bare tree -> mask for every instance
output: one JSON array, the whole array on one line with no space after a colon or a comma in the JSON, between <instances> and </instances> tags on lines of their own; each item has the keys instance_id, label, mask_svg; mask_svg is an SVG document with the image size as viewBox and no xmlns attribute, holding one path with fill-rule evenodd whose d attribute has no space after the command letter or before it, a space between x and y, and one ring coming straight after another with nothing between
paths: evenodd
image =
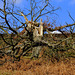
<instances>
[{"instance_id":1,"label":"bare tree","mask_svg":"<svg viewBox=\"0 0 75 75\"><path fill-rule=\"evenodd\" d=\"M6 49L4 53L8 55L9 52L9 55L13 57L15 60L15 58L20 60L20 57L27 54L27 52L32 51L32 55L31 58L36 57L40 56L39 55L39 54L41 47L46 46L47 46L51 49L54 50L52 49L56 49L56 46L58 49L58 47L62 42L72 38L73 37L67 37L63 32L63 31L60 30L62 29L68 27L74 26L75 24L75 23L73 24L69 24L58 27L52 28L53 27L45 27L45 22L44 24L41 19L40 23L39 20L39 18L46 15L51 14L56 14L53 12L57 10L60 8L55 8L51 5L50 1L52 0L41 0L43 1L30 0L30 9L25 8L24 10L26 10L24 11L19 9L20 8L17 8L13 2L13 0L12 1L11 5L9 8L10 3L8 3L8 0L6 1L7 0L2 0L3 4L4 4L2 9L1 7L0 10L0 17L2 21L0 21L0 29L4 30L6 33L7 34L5 38L3 35L1 35L2 39L6 44L6 45L7 46L0 49L2 52L2 50L7 48L8 49L10 50L6 51ZM44 31L46 31L49 33L47 34L51 34L50 35L53 40L53 35L49 32L53 31L56 31L54 30L59 30L61 32L62 32L62 34L66 36L66 39L60 41L52 44L51 42L46 41L44 35ZM24 30L23 31L19 33L18 31L20 28ZM27 16L31 17L31 21L28 20ZM20 19L25 19L25 22L24 22ZM27 11L29 12L26 13L24 12ZM41 4L42 2L42 6ZM47 23L46 25L47 26ZM10 31L12 32L9 32Z\"/></svg>"}]
</instances>

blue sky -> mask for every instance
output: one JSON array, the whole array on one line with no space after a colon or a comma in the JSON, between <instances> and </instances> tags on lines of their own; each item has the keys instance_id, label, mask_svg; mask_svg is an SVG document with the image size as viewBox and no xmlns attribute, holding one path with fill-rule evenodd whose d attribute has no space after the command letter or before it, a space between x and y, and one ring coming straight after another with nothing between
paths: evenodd
<instances>
[{"instance_id":1,"label":"blue sky","mask_svg":"<svg viewBox=\"0 0 75 75\"><path fill-rule=\"evenodd\" d=\"M74 23L69 16L68 11L69 11L74 20L75 18L75 0L55 0L53 4L57 7L61 7L60 8L57 12L56 10L56 13L59 14L59 18L57 18L58 25L59 24L60 24L64 25L66 21L68 24Z\"/></svg>"},{"instance_id":2,"label":"blue sky","mask_svg":"<svg viewBox=\"0 0 75 75\"><path fill-rule=\"evenodd\" d=\"M60 25L65 25L66 23L64 22L67 22L69 24L74 23L69 16L68 11L69 11L71 15L75 20L75 0L52 0L51 3L56 7L60 7L60 9L55 12L59 15L57 16L55 16L57 26ZM30 5L27 3L26 2L28 1L22 0L16 0L16 5L19 6L19 5L23 7L26 6L22 4L26 3L26 5Z\"/></svg>"},{"instance_id":3,"label":"blue sky","mask_svg":"<svg viewBox=\"0 0 75 75\"><path fill-rule=\"evenodd\" d=\"M68 24L75 23L71 20L71 18L69 17L68 11L70 12L71 16L75 19L75 0L51 0L52 5L54 5L55 7L60 7L60 9L55 12L58 14L58 16L54 15L55 16L56 24L57 24L57 26L60 26L60 25L65 25L66 23L65 22L67 22ZM27 2L27 0L16 0L16 5L21 8L21 7L24 8L25 6L29 6L29 3ZM0 2L0 7L4 4L2 2ZM1 0L0 0L1 1ZM10 1L10 0L9 1ZM15 1L15 0L14 0Z\"/></svg>"}]
</instances>

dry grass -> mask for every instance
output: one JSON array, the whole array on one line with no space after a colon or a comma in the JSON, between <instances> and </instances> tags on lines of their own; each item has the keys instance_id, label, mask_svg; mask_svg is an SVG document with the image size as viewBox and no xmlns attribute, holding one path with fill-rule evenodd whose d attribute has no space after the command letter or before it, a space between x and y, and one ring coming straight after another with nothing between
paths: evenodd
<instances>
[{"instance_id":1,"label":"dry grass","mask_svg":"<svg viewBox=\"0 0 75 75\"><path fill-rule=\"evenodd\" d=\"M39 59L35 60L27 59L21 58L23 59L18 62L18 61L13 62L15 63L9 62L5 63L4 65L0 66L0 75L75 75L75 60L72 58L70 61L66 60L64 62L62 61L57 63L56 61L55 64L51 63L50 61L46 61L41 58L38 60Z\"/></svg>"},{"instance_id":2,"label":"dry grass","mask_svg":"<svg viewBox=\"0 0 75 75\"><path fill-rule=\"evenodd\" d=\"M65 61L61 61L61 60L58 62L53 63L46 58L48 60L45 60L45 58L36 59L36 60L27 59L24 57L23 56L19 62L17 61L16 60L13 64L11 61L6 62L4 65L0 65L0 75L75 75L75 58L71 58L70 60L67 60L67 57ZM40 55L40 58L43 54L43 51ZM75 50L74 52L70 52L70 54L75 53ZM10 59L9 57L5 56L5 58ZM3 46L3 44L2 44L0 48L4 47ZM65 55L64 53L64 56L68 55L68 54ZM50 55L48 51L47 53ZM46 49L48 50L47 47ZM45 56L47 56L46 54ZM66 57L62 57L64 58ZM62 59L61 57L60 59ZM4 60L3 58L2 60ZM1 64L1 60L0 62ZM69 54L69 51L68 52Z\"/></svg>"}]
</instances>

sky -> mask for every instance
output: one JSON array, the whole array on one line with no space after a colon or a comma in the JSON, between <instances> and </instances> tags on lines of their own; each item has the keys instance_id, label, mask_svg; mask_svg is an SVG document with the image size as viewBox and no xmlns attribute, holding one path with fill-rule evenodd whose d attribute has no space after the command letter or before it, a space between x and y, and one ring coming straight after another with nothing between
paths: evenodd
<instances>
[{"instance_id":1,"label":"sky","mask_svg":"<svg viewBox=\"0 0 75 75\"><path fill-rule=\"evenodd\" d=\"M51 4L55 6L56 7L60 7L60 9L55 12L57 15L55 15L56 22L57 26L64 25L66 25L66 23L70 24L75 23L73 21L69 16L68 11L70 13L73 19L75 19L75 0L51 0ZM29 6L29 3L28 5L27 0L16 0L16 2L15 4L19 7L25 7L24 3ZM0 8L2 5L2 3L0 3ZM15 0L14 0L14 1L15 1Z\"/></svg>"},{"instance_id":2,"label":"sky","mask_svg":"<svg viewBox=\"0 0 75 75\"><path fill-rule=\"evenodd\" d=\"M54 5L56 7L60 7L60 9L56 11L56 14L59 16L55 16L56 20L56 22L57 26L61 25L65 25L66 23L70 24L74 23L70 17L69 16L68 11L70 13L74 20L75 18L75 0L51 0L52 5ZM27 1L23 0L16 0L16 5L20 5L21 3L21 6L25 7L22 5L22 4ZM27 3L26 4L27 6ZM29 4L28 3L28 5L29 5Z\"/></svg>"},{"instance_id":3,"label":"sky","mask_svg":"<svg viewBox=\"0 0 75 75\"><path fill-rule=\"evenodd\" d=\"M69 16L68 11L70 13L73 19L75 19L75 0L55 0L54 3L54 4L56 7L60 7L61 8L57 11L55 12L59 14L59 18L57 19L59 24L62 23L60 24L64 25L66 21L68 24L74 23L70 17Z\"/></svg>"}]
</instances>

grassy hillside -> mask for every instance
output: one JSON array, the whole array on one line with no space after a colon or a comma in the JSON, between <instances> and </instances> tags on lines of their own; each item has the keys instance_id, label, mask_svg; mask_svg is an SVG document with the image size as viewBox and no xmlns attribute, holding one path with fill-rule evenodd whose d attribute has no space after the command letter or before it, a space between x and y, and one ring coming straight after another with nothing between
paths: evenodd
<instances>
[{"instance_id":1,"label":"grassy hillside","mask_svg":"<svg viewBox=\"0 0 75 75\"><path fill-rule=\"evenodd\" d=\"M59 44L56 48L52 49L48 49L50 48L44 46L41 50L39 57L40 58L34 59L30 59L31 53L31 51L28 52L26 56L22 56L20 60L21 61L16 61L12 62L13 58L9 56L5 55L2 59L0 56L0 75L75 75L75 48L74 50L71 48L70 47L72 43L71 38L70 42L71 41L68 45L65 45L65 42L62 42L60 46ZM55 39L54 37L55 41L52 39L51 40L51 36L47 34L45 34L44 37L45 38L47 39L44 39L51 43L55 43L54 44L61 41L62 40L66 38L64 36L60 34L61 35L54 35ZM5 47L3 46L7 46L6 45L0 37L0 48ZM73 34L73 42L75 42L75 34ZM7 49L9 48L5 49L5 50L9 50Z\"/></svg>"}]
</instances>

